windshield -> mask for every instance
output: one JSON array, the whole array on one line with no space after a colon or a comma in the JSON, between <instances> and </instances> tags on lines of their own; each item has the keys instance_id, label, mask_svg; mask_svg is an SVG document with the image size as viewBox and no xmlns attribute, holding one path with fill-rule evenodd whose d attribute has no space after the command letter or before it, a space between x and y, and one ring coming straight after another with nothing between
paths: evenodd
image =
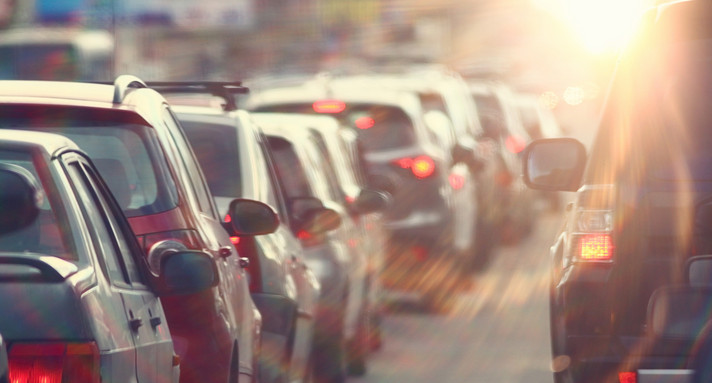
<instances>
[{"instance_id":1,"label":"windshield","mask_svg":"<svg viewBox=\"0 0 712 383\"><path fill-rule=\"evenodd\" d=\"M54 184L50 172L53 170L46 166L44 159L38 156L34 157L31 153L10 150L0 149L0 164L20 167L30 172L39 189L40 213L34 223L27 227L11 233L0 235L0 252L25 252L56 256L68 260L77 261L77 253L74 249L71 232L67 232L70 227L67 222L64 202L59 197L59 193Z\"/></svg>"},{"instance_id":2,"label":"windshield","mask_svg":"<svg viewBox=\"0 0 712 383\"><path fill-rule=\"evenodd\" d=\"M396 107L374 104L366 104L348 103L344 111L337 114L328 114L337 118L347 127L356 132L366 152L378 152L407 147L417 142L413 122L403 110ZM254 108L256 112L299 113L318 114L314 110L312 104L288 104L284 105L271 105Z\"/></svg>"}]
</instances>

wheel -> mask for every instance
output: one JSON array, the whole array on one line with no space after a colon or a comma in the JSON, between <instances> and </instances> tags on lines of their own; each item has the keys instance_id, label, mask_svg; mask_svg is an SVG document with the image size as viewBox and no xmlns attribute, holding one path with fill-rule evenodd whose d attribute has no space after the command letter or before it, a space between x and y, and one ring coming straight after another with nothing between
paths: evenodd
<instances>
[{"instance_id":1,"label":"wheel","mask_svg":"<svg viewBox=\"0 0 712 383\"><path fill-rule=\"evenodd\" d=\"M330 310L328 315L319 322L315 328L314 338L313 361L315 367L313 376L316 383L342 383L346 381L347 373L347 347L343 333L343 311Z\"/></svg>"},{"instance_id":2,"label":"wheel","mask_svg":"<svg viewBox=\"0 0 712 383\"><path fill-rule=\"evenodd\" d=\"M366 309L362 309L354 338L354 339L349 342L347 367L349 376L362 376L366 374L367 369L366 365L370 347L371 319Z\"/></svg>"}]
</instances>

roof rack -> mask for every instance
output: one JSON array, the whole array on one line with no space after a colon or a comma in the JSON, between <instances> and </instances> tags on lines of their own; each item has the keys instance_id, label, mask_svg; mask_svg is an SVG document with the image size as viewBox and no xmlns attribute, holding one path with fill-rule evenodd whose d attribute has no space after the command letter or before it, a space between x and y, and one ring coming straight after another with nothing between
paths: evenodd
<instances>
[{"instance_id":1,"label":"roof rack","mask_svg":"<svg viewBox=\"0 0 712 383\"><path fill-rule=\"evenodd\" d=\"M208 94L222 98L226 102L223 106L223 110L228 111L233 111L238 109L235 94L248 94L249 88L243 86L241 82L200 81L186 82L177 81L175 82L147 82L148 86L164 94L172 93L175 94L197 93L202 94Z\"/></svg>"},{"instance_id":2,"label":"roof rack","mask_svg":"<svg viewBox=\"0 0 712 383\"><path fill-rule=\"evenodd\" d=\"M116 104L122 103L128 89L131 88L135 89L140 88L147 88L146 83L138 77L131 75L119 75L115 80L113 84L114 86L114 94L112 102Z\"/></svg>"}]
</instances>

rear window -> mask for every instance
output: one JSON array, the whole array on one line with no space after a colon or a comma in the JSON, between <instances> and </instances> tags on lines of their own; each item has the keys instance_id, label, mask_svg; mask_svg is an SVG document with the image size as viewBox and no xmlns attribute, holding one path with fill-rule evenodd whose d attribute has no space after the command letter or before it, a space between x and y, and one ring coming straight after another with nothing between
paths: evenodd
<instances>
[{"instance_id":1,"label":"rear window","mask_svg":"<svg viewBox=\"0 0 712 383\"><path fill-rule=\"evenodd\" d=\"M181 125L192 147L213 195L229 197L241 196L241 176L236 127L217 124L181 120Z\"/></svg>"},{"instance_id":2,"label":"rear window","mask_svg":"<svg viewBox=\"0 0 712 383\"><path fill-rule=\"evenodd\" d=\"M7 105L7 108L0 108L0 128L5 129L45 131L62 135L72 140L89 155L127 216L132 217L163 212L176 207L178 202L177 190L155 131L148 126L130 123L119 123L82 119L80 110L76 110L72 113L42 115L42 112L32 113L33 109Z\"/></svg>"},{"instance_id":3,"label":"rear window","mask_svg":"<svg viewBox=\"0 0 712 383\"><path fill-rule=\"evenodd\" d=\"M329 115L337 118L344 125L356 131L366 152L378 152L412 146L417 140L412 120L401 108L389 106L372 104L361 104L347 103L345 109L339 113ZM291 104L287 105L273 105L256 108L255 111L262 112L295 113L317 114L311 104Z\"/></svg>"},{"instance_id":4,"label":"rear window","mask_svg":"<svg viewBox=\"0 0 712 383\"><path fill-rule=\"evenodd\" d=\"M67 222L63 204L56 189L53 185L50 173L51 169L45 166L40 158L34 158L29 152L24 152L0 149L0 164L17 172L28 174L35 181L39 191L40 209L39 216L33 224L20 230L2 235L0 235L0 252L25 252L56 256L71 261L76 261L77 254L74 250L71 233L67 232L70 226Z\"/></svg>"}]
</instances>

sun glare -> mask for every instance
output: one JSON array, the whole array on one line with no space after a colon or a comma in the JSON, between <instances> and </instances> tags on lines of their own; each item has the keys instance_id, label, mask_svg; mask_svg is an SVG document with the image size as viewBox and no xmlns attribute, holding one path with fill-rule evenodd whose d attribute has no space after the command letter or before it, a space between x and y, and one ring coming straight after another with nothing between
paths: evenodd
<instances>
[{"instance_id":1,"label":"sun glare","mask_svg":"<svg viewBox=\"0 0 712 383\"><path fill-rule=\"evenodd\" d=\"M533 3L562 18L570 27L584 47L592 53L603 53L617 50L626 42L633 30L637 19L646 6L651 5L651 1L647 0L532 0Z\"/></svg>"}]
</instances>

